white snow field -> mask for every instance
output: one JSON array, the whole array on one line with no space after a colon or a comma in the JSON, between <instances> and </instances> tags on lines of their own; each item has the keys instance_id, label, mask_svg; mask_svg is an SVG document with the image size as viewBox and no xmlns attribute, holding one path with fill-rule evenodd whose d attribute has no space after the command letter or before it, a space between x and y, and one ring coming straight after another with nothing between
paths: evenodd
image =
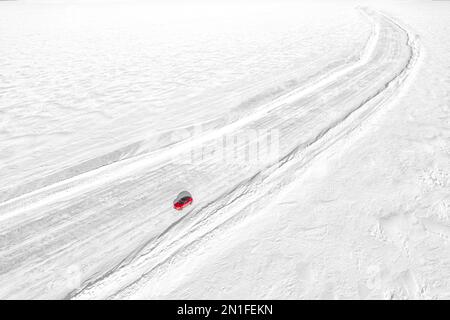
<instances>
[{"instance_id":1,"label":"white snow field","mask_svg":"<svg viewBox=\"0 0 450 320\"><path fill-rule=\"evenodd\" d=\"M450 82L450 1L420 1L364 2L298 1L232 2L68 1L0 1L0 299L193 299L450 299ZM184 189L193 194L194 204L179 212L172 209L172 201Z\"/></svg>"}]
</instances>

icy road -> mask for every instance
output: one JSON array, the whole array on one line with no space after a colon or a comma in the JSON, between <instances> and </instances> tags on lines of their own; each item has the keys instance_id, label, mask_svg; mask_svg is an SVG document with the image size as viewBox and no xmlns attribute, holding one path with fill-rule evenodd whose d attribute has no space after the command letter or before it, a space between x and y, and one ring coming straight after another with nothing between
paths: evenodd
<instances>
[{"instance_id":1,"label":"icy road","mask_svg":"<svg viewBox=\"0 0 450 320\"><path fill-rule=\"evenodd\" d=\"M133 138L141 134L142 140L129 142L117 150L104 148L107 138L95 142L92 147L106 152L94 159L83 160L82 156L90 152L86 146L82 147L83 154L60 154L63 164L59 167L56 161L47 165L52 169L39 176L35 170L30 176L3 186L0 207L0 298L67 298L84 299L146 297L163 297L165 282L160 280L172 270L189 268L187 262L218 236L263 213L270 200L277 197L324 157L349 144L360 135L365 123L397 97L417 66L422 51L418 39L408 28L387 14L367 8L357 8L361 26L368 25L368 36L355 56L313 72L303 81L295 82L264 98L252 109L234 110L208 118L209 111L193 108L192 114L204 113L200 123L190 123L190 114L185 117L186 123L153 139L154 133L133 133ZM180 213L172 209L173 198L182 190L188 190L193 194L194 204ZM225 152L220 149L225 140L233 146ZM63 153L67 145L61 142L60 147ZM79 139L79 147L87 140ZM250 159L256 151L258 159ZM77 150L77 143L69 149ZM183 118L183 113L174 116Z\"/></svg>"}]
</instances>

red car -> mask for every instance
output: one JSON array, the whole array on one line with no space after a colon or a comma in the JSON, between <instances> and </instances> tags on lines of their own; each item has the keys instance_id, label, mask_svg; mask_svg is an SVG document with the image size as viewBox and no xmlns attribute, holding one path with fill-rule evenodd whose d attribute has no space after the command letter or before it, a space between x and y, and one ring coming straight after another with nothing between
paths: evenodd
<instances>
[{"instance_id":1,"label":"red car","mask_svg":"<svg viewBox=\"0 0 450 320\"><path fill-rule=\"evenodd\" d=\"M174 201L173 208L179 211L192 204L193 203L193 199L191 195L191 194L186 191L184 191L180 193Z\"/></svg>"}]
</instances>

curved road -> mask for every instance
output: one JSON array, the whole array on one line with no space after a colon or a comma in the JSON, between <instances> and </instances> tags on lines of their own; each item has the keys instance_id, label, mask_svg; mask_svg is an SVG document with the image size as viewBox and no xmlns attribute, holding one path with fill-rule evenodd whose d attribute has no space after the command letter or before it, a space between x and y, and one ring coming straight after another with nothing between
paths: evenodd
<instances>
[{"instance_id":1,"label":"curved road","mask_svg":"<svg viewBox=\"0 0 450 320\"><path fill-rule=\"evenodd\" d=\"M184 141L155 152L116 163L49 186L0 204L0 298L87 298L126 297L177 259L182 259L222 226L234 218L239 219L257 210L256 200L276 192L288 183L286 168L295 164L304 166L336 139L343 137L380 104L370 104L375 99L387 98L397 90L411 65L415 53L408 33L391 19L375 12L364 10L365 15L373 22L373 34L358 62L331 74L325 75L306 87L300 88L260 108L253 114L206 135ZM184 188L194 194L194 205L180 214L171 208L172 200ZM225 154L216 146L224 141L229 148ZM268 140L273 152L265 153L263 146ZM255 150L259 150L259 159L253 159ZM239 158L243 155L249 155L251 159ZM346 124L351 117L353 121L351 126Z\"/></svg>"}]
</instances>

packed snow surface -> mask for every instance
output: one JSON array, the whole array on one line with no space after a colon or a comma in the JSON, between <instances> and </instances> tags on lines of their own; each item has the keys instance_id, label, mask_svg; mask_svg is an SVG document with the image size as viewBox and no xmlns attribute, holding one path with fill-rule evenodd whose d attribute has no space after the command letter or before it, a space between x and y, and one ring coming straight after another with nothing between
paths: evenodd
<instances>
[{"instance_id":1,"label":"packed snow surface","mask_svg":"<svg viewBox=\"0 0 450 320\"><path fill-rule=\"evenodd\" d=\"M450 2L410 1L378 4L367 2L266 2L260 3L152 2L0 1L0 181L0 298L88 299L167 298L344 298L363 299L386 298L450 298L450 39ZM175 197L185 189L193 195L194 203L179 213L172 208Z\"/></svg>"}]
</instances>

